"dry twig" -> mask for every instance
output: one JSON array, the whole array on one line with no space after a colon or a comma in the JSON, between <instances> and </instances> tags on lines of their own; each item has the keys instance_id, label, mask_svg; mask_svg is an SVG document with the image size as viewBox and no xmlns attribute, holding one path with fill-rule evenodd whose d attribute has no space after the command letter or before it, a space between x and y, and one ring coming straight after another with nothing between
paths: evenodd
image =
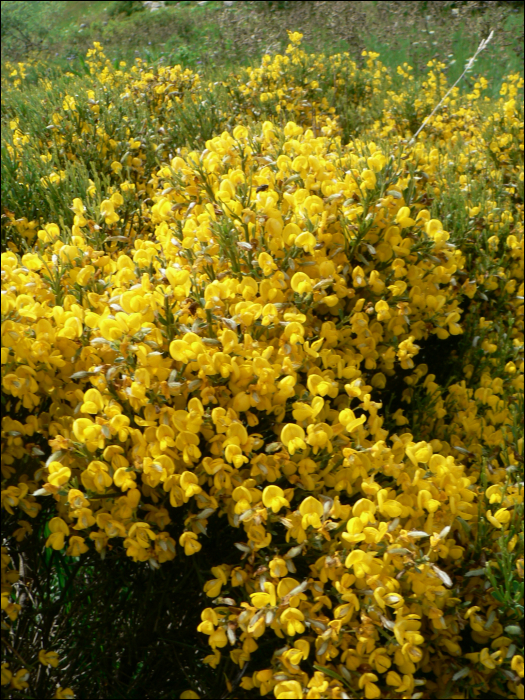
<instances>
[{"instance_id":1,"label":"dry twig","mask_svg":"<svg viewBox=\"0 0 525 700\"><path fill-rule=\"evenodd\" d=\"M451 93L453 89L457 86L462 79L473 67L479 55L488 45L493 37L494 33L492 30L486 39L482 40L477 49L475 54L467 62L463 72L432 111L430 115L428 115L412 138L409 142L409 145L413 144L421 132L429 121L439 109Z\"/></svg>"}]
</instances>

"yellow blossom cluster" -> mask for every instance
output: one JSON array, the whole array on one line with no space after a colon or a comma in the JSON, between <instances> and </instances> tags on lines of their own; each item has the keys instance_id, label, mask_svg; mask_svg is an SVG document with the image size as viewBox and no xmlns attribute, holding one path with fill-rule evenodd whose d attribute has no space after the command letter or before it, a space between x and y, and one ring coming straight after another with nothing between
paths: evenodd
<instances>
[{"instance_id":1,"label":"yellow blossom cluster","mask_svg":"<svg viewBox=\"0 0 525 700\"><path fill-rule=\"evenodd\" d=\"M523 699L523 663L516 627L523 601L523 443L519 417L523 404L523 143L521 79L510 75L498 99L481 101L482 79L469 95L455 94L415 143L406 138L413 125L397 117L412 95L408 68L406 94L386 90L393 80L370 53L362 70L344 58L307 57L295 32L286 56L264 57L261 67L225 82L238 117L236 125L207 139L203 147L151 148L140 131L124 126L119 143L102 125L112 123L113 101L68 96L52 118L51 137L73 165L94 148L108 178L67 201L72 225L55 218L38 223L11 211L7 217L20 236L2 255L2 387L6 400L2 428L2 509L19 519L13 537L22 542L45 501L54 501L44 544L71 557L120 550L155 569L194 555L204 547L208 528L223 528L238 540L223 563L210 568L199 630L210 642L206 663L216 668L226 654L242 672L236 696L288 698L475 697L495 692ZM185 91L197 100L199 78L179 68L112 70L96 45L89 62L92 77L131 103L139 95L165 130ZM381 117L345 145L334 107L318 89L316 75L331 70L335 87L352 77L360 110L377 94L384 106ZM416 116L438 101L445 80L440 65L434 65L415 105ZM13 586L18 574L2 549L2 607L6 620L16 620ZM14 119L9 154L21 164L31 138ZM4 667L1 683L23 689L24 673ZM44 180L48 189L71 175L65 168ZM55 667L59 657L42 649L39 663ZM258 649L271 647L267 667L258 665ZM274 113L259 121L261 103L272 103ZM176 510L183 512L183 528L173 527ZM298 84L296 66L308 68Z\"/></svg>"}]
</instances>

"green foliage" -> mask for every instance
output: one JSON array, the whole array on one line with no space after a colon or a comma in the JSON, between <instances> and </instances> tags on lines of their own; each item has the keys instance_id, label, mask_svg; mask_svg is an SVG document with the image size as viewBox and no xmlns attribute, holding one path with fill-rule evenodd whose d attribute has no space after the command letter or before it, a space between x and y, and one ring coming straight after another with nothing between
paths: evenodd
<instances>
[{"instance_id":1,"label":"green foliage","mask_svg":"<svg viewBox=\"0 0 525 700\"><path fill-rule=\"evenodd\" d=\"M41 0L35 0L35 2L11 1L3 0L1 4L1 25L2 59L7 56L21 56L38 54L46 47L51 31L51 27L56 21L57 15L63 2L48 2Z\"/></svg>"},{"instance_id":2,"label":"green foliage","mask_svg":"<svg viewBox=\"0 0 525 700\"><path fill-rule=\"evenodd\" d=\"M128 17L137 12L146 11L143 3L137 0L118 0L113 2L111 6L108 11L108 16L112 17L116 17L122 13Z\"/></svg>"},{"instance_id":3,"label":"green foliage","mask_svg":"<svg viewBox=\"0 0 525 700\"><path fill-rule=\"evenodd\" d=\"M220 524L211 528L208 547L193 558L176 561L172 566L153 571L146 565L137 565L126 557L120 547L114 548L103 561L97 554L83 559L65 556L64 552L42 548L42 540L50 532L45 528L51 512L46 506L33 521L33 532L20 547L9 548L20 574L18 593L22 607L9 641L28 670L39 667L34 650L40 648L59 652L65 670L61 677L62 686L76 685L81 698L178 698L183 691L190 688L209 697L220 697L221 677L198 659L207 654L207 646L196 628L200 620L200 610L206 603L202 588L204 571L223 546ZM43 698L52 697L55 691L54 677L42 670L28 689L33 697ZM16 519L3 518L3 528L16 529Z\"/></svg>"},{"instance_id":4,"label":"green foliage","mask_svg":"<svg viewBox=\"0 0 525 700\"><path fill-rule=\"evenodd\" d=\"M17 517L6 513L3 523L6 549L20 575L10 600L22 605L7 643L9 652L31 672L30 697L52 697L56 689L53 675L40 665L34 650L56 651L61 657L61 685L72 685L81 697L114 698L172 698L190 689L204 697L238 697L245 668L238 670L226 653L216 670L199 661L209 651L205 638L196 632L201 610L210 603L201 590L212 565L238 563L232 529L225 526L225 519L212 515L202 550L190 558L180 554L171 564L158 569L131 561L114 538L103 561L94 551L81 559L44 547L55 505L51 496L31 523L33 530L19 543L14 535ZM122 178L108 168L108 159L95 135L81 131L83 122L115 142L112 160L127 164L129 135L141 141L145 172L153 172L182 147L204 151L207 140L242 121L278 120L275 101L260 103L256 114L235 83L216 80L202 95L196 91L183 94L170 112L157 111L153 96L147 90L126 100L119 85L96 84L101 112L92 111L93 104L78 99L77 115L56 124L52 117L64 113L64 95L83 95L95 85L88 64L78 58L63 76L59 63L28 65L23 90L12 90L3 102L2 181L2 246L17 247L21 255L29 249L29 240L8 219L60 223L61 235L69 241L74 214L70 203L79 196L94 211L124 179L141 181L126 164ZM439 391L431 395L422 383L411 386L410 401L405 398L411 371L400 371L382 394L386 430L399 431L394 414L403 408L415 441L432 439L436 403L442 399L452 411L453 399L446 395L451 382L463 382L467 390L478 386L483 373L502 378L509 360L518 360L519 350L512 341L516 325L513 298L500 271L510 264L505 242L510 232L509 222L500 224L496 236L484 220L468 212L473 201L483 206L489 200L495 211L523 205L523 183L515 182L510 195L506 178L494 182L491 192L471 161L463 167L472 184L468 189L457 181L455 156L464 152L460 139L448 165L441 167L436 193L430 187L419 202L450 232L450 240L467 258L458 285L470 278L496 280L494 286L461 301L464 333L437 343L435 337L422 343L418 359L433 370ZM475 538L470 538L471 525L458 517L463 533L456 534L466 550L467 577L493 597L514 653L519 645L523 606L523 582L518 573L523 560L523 503L513 509L511 522L502 537L483 515ZM154 13L138 12L137 3L115 3L131 10L110 9L108 28L90 26L90 40L99 33L116 39L113 54L115 70L135 35L148 62L176 62L192 66L200 60L199 42L212 25L199 26L203 8L172 8ZM340 72L341 86L331 76L321 76L318 90L339 118L343 143L356 143L383 113L384 97L371 92L363 71L351 76ZM523 482L522 400L511 405L513 445L502 444L497 455L508 475L505 489ZM403 99L389 107L400 129L413 133L430 110L430 105L417 109L414 104L425 79L418 75ZM4 31L11 51L25 51L21 37L38 31L24 3L9 3ZM136 230L146 239L150 230L143 199L128 196L119 211L123 231ZM36 473L50 448L40 434L34 434L31 452L16 463L17 475ZM238 259L244 251L224 221L218 238L223 255ZM249 673L272 663L273 646L265 641L251 658ZM170 342L175 335L176 319L166 297L158 319ZM89 241L97 250L116 251L123 240L109 241L105 230L91 231ZM57 266L48 281L57 305L63 304L61 269ZM289 70L292 85L306 87L311 77L300 64ZM146 48L140 42L167 26L165 47ZM13 119L28 140L23 145L23 158L15 157ZM182 509L173 509L175 515L167 530L175 538L185 527ZM492 455L484 448L481 487L489 486ZM383 171L378 186L382 193L395 182L394 166ZM485 142L490 145L500 134L494 122L485 124ZM323 664L312 667L343 684L348 680ZM268 3L272 14L296 11L287 3ZM489 336L498 336L498 348L489 354L482 346ZM25 421L30 411L10 406L10 417ZM491 68L495 91L504 73L500 65ZM508 149L508 161L513 168L521 161L519 152ZM479 317L493 317L491 329L479 330ZM414 191L408 185L402 194L407 205L412 207ZM305 562L297 561L299 578L311 575ZM425 243L416 241L411 250L417 255L425 254ZM31 51L43 51L48 34L43 34ZM40 3L42 16L50 17L52 3ZM265 440L272 432L270 421L261 427ZM210 311L207 318L211 341L215 341ZM50 141L46 161L39 146ZM245 691L243 697L259 697L259 690ZM27 693L11 690L10 697L28 697ZM78 302L82 303L83 289L77 284ZM47 396L44 408L48 412L53 398ZM97 195L90 201L88 192L93 185ZM498 552L487 562L484 551ZM360 225L366 226L366 204ZM224 677L233 681L225 692ZM414 167L411 177L424 177ZM473 76L464 89L474 88ZM409 51L409 41L399 50ZM465 361L472 370L465 375Z\"/></svg>"},{"instance_id":5,"label":"green foliage","mask_svg":"<svg viewBox=\"0 0 525 700\"><path fill-rule=\"evenodd\" d=\"M222 66L247 65L259 60L268 48L272 51L284 49L286 41L284 22L305 33L304 45L309 51L332 53L348 50L357 59L363 49L380 51L383 62L391 68L406 62L414 67L415 75L422 75L429 59L438 57L449 65L449 75L453 81L460 73L466 58L472 54L481 36L494 29L496 34L494 45L479 61L476 71L488 78L496 90L504 72L523 70L523 12L512 3L441 3L409 2L369 3L347 3L265 2L235 2L231 7L219 2L169 2L152 13L137 1L97 2L24 2L2 0L2 59L19 60L40 56L58 62L63 67L83 54L94 41L102 42L111 58L131 60L140 55L151 61L179 61L185 65L198 65L212 76Z\"/></svg>"}]
</instances>

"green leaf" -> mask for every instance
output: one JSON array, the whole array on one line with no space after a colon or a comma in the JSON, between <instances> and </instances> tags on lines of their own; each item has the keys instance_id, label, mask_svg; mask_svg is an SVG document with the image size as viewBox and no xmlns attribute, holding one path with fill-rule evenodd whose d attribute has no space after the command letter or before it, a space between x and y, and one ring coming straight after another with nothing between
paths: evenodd
<instances>
[{"instance_id":1,"label":"green leaf","mask_svg":"<svg viewBox=\"0 0 525 700\"><path fill-rule=\"evenodd\" d=\"M470 534L471 530L471 528L469 524L462 518L458 517L456 518L464 530L466 534Z\"/></svg>"},{"instance_id":2,"label":"green leaf","mask_svg":"<svg viewBox=\"0 0 525 700\"><path fill-rule=\"evenodd\" d=\"M340 675L331 669L314 663L314 668L337 680L338 680L348 686L348 682Z\"/></svg>"}]
</instances>

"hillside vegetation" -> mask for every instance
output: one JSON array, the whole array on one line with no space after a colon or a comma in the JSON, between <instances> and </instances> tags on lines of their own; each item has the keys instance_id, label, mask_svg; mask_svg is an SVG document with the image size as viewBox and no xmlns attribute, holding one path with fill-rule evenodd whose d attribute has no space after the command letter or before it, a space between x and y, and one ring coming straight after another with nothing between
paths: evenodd
<instances>
[{"instance_id":1,"label":"hillside vegetation","mask_svg":"<svg viewBox=\"0 0 525 700\"><path fill-rule=\"evenodd\" d=\"M476 59L457 86L454 57L394 62L394 29L387 62L374 50L304 50L326 39L314 32L287 31L287 44L257 58L257 23L252 40L213 64L213 35L202 41L202 64L170 63L169 56L117 55L124 42L105 47L97 41L67 62L68 40L50 57L47 39L26 58L5 57L2 78L2 695L11 698L472 698L523 698L523 251L523 76L497 58L509 49L486 31ZM314 21L317 13L296 3L257 8L181 3L152 13L141 10L107 21L116 29L179 12L200 27L260 11L269 29L302 10ZM518 17L496 5L438 3L461 18ZM429 14L438 28L439 4L427 3ZM317 3L331 11L343 13L339 3ZM393 4L392 13L412 12L404 3ZM42 2L42 17L61 14Z\"/></svg>"},{"instance_id":2,"label":"hillside vegetation","mask_svg":"<svg viewBox=\"0 0 525 700\"><path fill-rule=\"evenodd\" d=\"M519 2L355 2L348 0L341 2L168 2L152 13L145 2L76 2L63 0L26 2L2 0L2 58L13 60L40 57L64 67L68 65L75 68L95 41L101 41L110 60L133 61L137 56L149 61L161 60L170 65L178 63L212 74L221 69L257 63L265 53L283 52L287 44L286 29L292 27L304 34L303 44L306 51L330 53L346 51L357 61L364 49L380 52L384 64L393 69L407 61L418 76L425 73L427 60L438 59L446 63L452 82L459 76L468 57L474 53L481 36L487 36L492 28L495 32L495 38L475 68L494 85L500 82L505 72L523 71L523 4Z\"/></svg>"}]
</instances>

